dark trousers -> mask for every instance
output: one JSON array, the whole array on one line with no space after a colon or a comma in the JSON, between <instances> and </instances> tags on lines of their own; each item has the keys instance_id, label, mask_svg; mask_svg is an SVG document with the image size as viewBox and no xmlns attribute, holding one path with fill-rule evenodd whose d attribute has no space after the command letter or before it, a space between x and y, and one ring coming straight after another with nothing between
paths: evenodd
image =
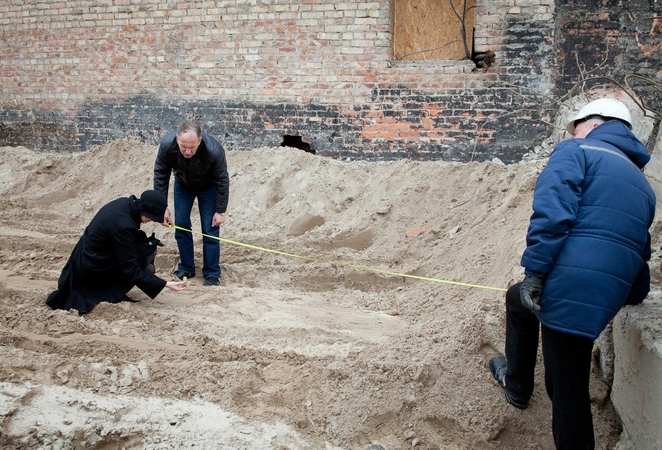
<instances>
[{"instance_id":1,"label":"dark trousers","mask_svg":"<svg viewBox=\"0 0 662 450\"><path fill-rule=\"evenodd\" d=\"M506 358L509 363L505 381L509 392L519 399L528 400L532 395L539 337L539 329L541 327L542 345L545 373L545 386L553 408L553 435L557 450L591 449L595 447L589 388L590 367L593 344L591 339L557 331L540 324L536 316L520 304L519 283L510 288L506 294Z\"/></svg>"}]
</instances>

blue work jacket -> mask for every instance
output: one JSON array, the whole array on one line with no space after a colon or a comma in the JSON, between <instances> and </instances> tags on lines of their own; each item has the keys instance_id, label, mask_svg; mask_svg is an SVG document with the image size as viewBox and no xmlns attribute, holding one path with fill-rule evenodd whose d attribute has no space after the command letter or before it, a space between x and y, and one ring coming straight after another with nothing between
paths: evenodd
<instances>
[{"instance_id":1,"label":"blue work jacket","mask_svg":"<svg viewBox=\"0 0 662 450\"><path fill-rule=\"evenodd\" d=\"M546 280L539 304L541 308L537 316L545 326L563 332L595 339L624 304L641 302L650 289L650 274L647 262L651 254L651 240L649 232L655 213L655 194L641 170L651 158L644 144L635 137L626 125L617 120L610 120L593 129L585 139L571 139L558 144L537 181L534 193L533 211L527 235L527 247L520 261L527 275L546 275Z\"/></svg>"}]
</instances>

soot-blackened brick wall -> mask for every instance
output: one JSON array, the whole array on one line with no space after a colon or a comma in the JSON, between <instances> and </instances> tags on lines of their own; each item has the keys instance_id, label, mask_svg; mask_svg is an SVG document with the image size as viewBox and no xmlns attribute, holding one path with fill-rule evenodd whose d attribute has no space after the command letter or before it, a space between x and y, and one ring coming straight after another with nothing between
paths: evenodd
<instances>
[{"instance_id":1,"label":"soot-blackened brick wall","mask_svg":"<svg viewBox=\"0 0 662 450\"><path fill-rule=\"evenodd\" d=\"M561 96L596 87L622 88L634 94L649 111L648 115L656 119L659 127L659 118L662 113L662 21L662 4L656 1L638 0L623 2L611 0L594 1L560 0L557 4L556 24L558 39L557 47L559 71L557 96ZM651 133L653 139L657 133Z\"/></svg>"},{"instance_id":2,"label":"soot-blackened brick wall","mask_svg":"<svg viewBox=\"0 0 662 450\"><path fill-rule=\"evenodd\" d=\"M591 11L589 2L559 2L565 23L555 24L556 5L553 0L478 0L476 12L475 50L495 52L496 60L490 69L477 71L472 61L394 61L392 55L393 4L399 0L351 1L309 0L176 2L88 2L44 1L0 2L1 48L4 62L0 67L0 145L24 145L32 148L61 151L83 151L113 139L132 137L154 144L181 120L194 119L231 150L279 145L283 134L303 136L318 154L369 159L413 158L464 161L498 158L511 163L538 147L551 132L558 106L554 99L581 74L571 72L558 44L571 48L574 36L566 36L566 26L575 32L578 44L586 27L582 13L595 21L594 41L600 27L610 31L613 22ZM617 16L622 37L612 56L616 62L648 63L653 72L659 56L637 46L632 34L621 31L626 17L618 5L605 2L602 9ZM644 2L629 2L644 11L653 9ZM566 62L562 72L557 61Z\"/></svg>"}]
</instances>

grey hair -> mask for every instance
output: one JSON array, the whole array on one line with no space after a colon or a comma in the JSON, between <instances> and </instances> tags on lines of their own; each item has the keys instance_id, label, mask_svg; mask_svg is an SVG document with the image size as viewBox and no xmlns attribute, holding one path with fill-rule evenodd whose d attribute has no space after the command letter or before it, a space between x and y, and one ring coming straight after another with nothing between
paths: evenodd
<instances>
[{"instance_id":1,"label":"grey hair","mask_svg":"<svg viewBox=\"0 0 662 450\"><path fill-rule=\"evenodd\" d=\"M191 131L195 132L195 133L197 137L201 137L201 129L200 125L194 122L186 121L180 124L177 129L177 136Z\"/></svg>"}]
</instances>

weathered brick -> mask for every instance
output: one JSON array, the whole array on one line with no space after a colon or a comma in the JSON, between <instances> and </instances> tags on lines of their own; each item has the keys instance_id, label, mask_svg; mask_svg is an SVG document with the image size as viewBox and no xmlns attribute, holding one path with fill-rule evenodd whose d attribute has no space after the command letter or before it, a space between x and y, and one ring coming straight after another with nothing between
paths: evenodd
<instances>
[{"instance_id":1,"label":"weathered brick","mask_svg":"<svg viewBox=\"0 0 662 450\"><path fill-rule=\"evenodd\" d=\"M540 108L555 86L549 80L556 76L555 25L565 51L588 36L605 36L609 43L631 53L641 74L654 74L660 58L646 49L654 47L656 36L646 37L650 30L640 30L639 47L628 36L628 18L615 9L565 6L559 18L567 24L572 10L581 26L554 24L554 0L478 0L475 46L477 51L493 50L497 56L494 67L479 73L471 61L430 61L418 63L391 60L391 23L390 0L337 2L326 0L283 0L274 4L231 0L198 2L194 4L166 4L157 0L141 1L16 2L0 6L0 24L4 32L3 63L0 70L3 91L0 100L0 144L16 145L32 133L31 146L49 145L54 150L87 150L90 146L142 130L139 134L154 143L159 131L172 128L183 110L198 110L210 132L223 136L228 148L250 148L293 130L313 139L319 153L332 156L357 155L378 159L403 157L488 160L497 155L507 163L528 152L549 133L550 109ZM539 124L515 131L511 125L517 114ZM130 125L117 120L119 110L134 111L139 104L141 114L133 114ZM566 59L563 88L576 76ZM55 123L62 129L49 137L43 122ZM74 141L70 132L72 121L84 137ZM514 86L528 87L525 100L512 91Z\"/></svg>"}]
</instances>

